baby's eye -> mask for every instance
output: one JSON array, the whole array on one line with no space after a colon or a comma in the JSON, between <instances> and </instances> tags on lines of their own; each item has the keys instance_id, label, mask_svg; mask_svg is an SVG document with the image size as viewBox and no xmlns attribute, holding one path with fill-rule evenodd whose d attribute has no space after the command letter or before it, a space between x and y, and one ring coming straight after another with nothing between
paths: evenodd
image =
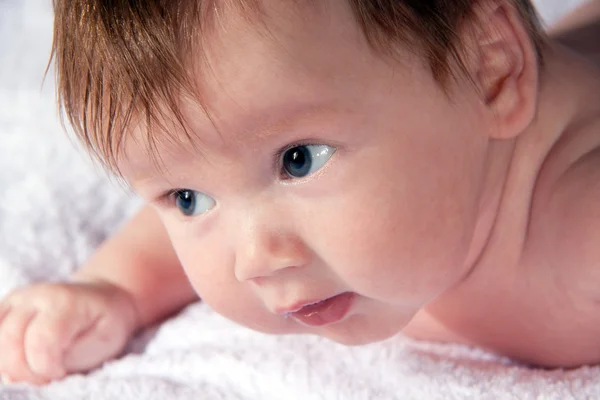
<instances>
[{"instance_id":1,"label":"baby's eye","mask_svg":"<svg viewBox=\"0 0 600 400\"><path fill-rule=\"evenodd\" d=\"M325 145L301 145L289 149L284 153L282 162L283 168L288 175L294 178L299 178L304 177L313 173L320 169L331 157L335 151L335 148Z\"/></svg>"},{"instance_id":2,"label":"baby's eye","mask_svg":"<svg viewBox=\"0 0 600 400\"><path fill-rule=\"evenodd\" d=\"M202 214L208 211L214 207L216 203L212 198L202 193L193 190L183 189L184 190L179 190L174 193L175 201L176 205L183 214L187 216Z\"/></svg>"}]
</instances>

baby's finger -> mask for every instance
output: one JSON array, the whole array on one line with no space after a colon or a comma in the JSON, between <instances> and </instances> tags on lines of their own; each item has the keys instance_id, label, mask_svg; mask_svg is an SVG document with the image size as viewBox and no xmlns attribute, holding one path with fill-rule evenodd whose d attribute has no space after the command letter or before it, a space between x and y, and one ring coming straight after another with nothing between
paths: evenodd
<instances>
[{"instance_id":1,"label":"baby's finger","mask_svg":"<svg viewBox=\"0 0 600 400\"><path fill-rule=\"evenodd\" d=\"M36 317L30 324L24 338L25 352L25 356L29 366L34 373L52 380L58 379L64 377L67 372L64 367L64 352L70 345L78 332L79 326L75 316L69 314L55 315L48 313L40 313Z\"/></svg>"},{"instance_id":2,"label":"baby's finger","mask_svg":"<svg viewBox=\"0 0 600 400\"><path fill-rule=\"evenodd\" d=\"M65 365L68 371L87 371L100 365L104 360L117 356L124 345L123 340L123 336L118 334L118 327L107 326L105 322L102 318L97 318L86 330L86 334L80 335L74 340L73 344L65 354Z\"/></svg>"},{"instance_id":3,"label":"baby's finger","mask_svg":"<svg viewBox=\"0 0 600 400\"><path fill-rule=\"evenodd\" d=\"M26 381L35 384L44 384L46 380L36 375L30 370L25 357L24 348L24 336L29 324L35 316L35 310L13 310L5 316L0 327L0 349L1 353L0 360L0 374L8 376L15 382L22 381Z\"/></svg>"}]
</instances>

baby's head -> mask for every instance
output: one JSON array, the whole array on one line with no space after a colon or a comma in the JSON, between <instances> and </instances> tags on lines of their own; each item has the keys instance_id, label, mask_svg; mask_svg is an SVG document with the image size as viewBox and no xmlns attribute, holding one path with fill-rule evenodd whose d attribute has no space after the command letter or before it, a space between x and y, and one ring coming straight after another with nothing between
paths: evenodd
<instances>
[{"instance_id":1,"label":"baby's head","mask_svg":"<svg viewBox=\"0 0 600 400\"><path fill-rule=\"evenodd\" d=\"M78 136L107 167L117 172L159 212L188 276L202 298L227 317L258 330L275 333L310 332L353 344L383 339L398 332L426 304L467 277L482 249L493 223L507 151L505 143L527 128L535 114L544 38L529 0L251 0L193 1L55 0L57 13L54 45L60 100ZM302 306L335 297L331 300L285 317Z\"/></svg>"}]
</instances>

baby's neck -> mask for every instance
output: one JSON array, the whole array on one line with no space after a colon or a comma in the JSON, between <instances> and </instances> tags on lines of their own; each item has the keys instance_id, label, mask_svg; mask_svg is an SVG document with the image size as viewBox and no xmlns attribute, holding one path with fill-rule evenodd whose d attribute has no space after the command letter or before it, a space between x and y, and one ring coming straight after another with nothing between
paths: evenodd
<instances>
[{"instance_id":1,"label":"baby's neck","mask_svg":"<svg viewBox=\"0 0 600 400\"><path fill-rule=\"evenodd\" d=\"M557 179L587 148L600 146L600 137L594 131L599 124L600 106L597 102L597 94L600 90L600 71L563 48L557 47L548 52L546 69L541 81L537 115L530 127L515 139L495 142L491 144L484 201L473 242L468 275L452 288L439 296L418 313L404 331L415 338L436 341L449 341L481 346L507 354L517 354L524 348L529 348L538 335L527 336L530 326L548 326L547 318L555 313L554 309L547 315L549 302L562 294L563 286L556 288L556 276L546 269L545 254L536 253L536 247L532 246L534 234L528 235L533 213L538 218L546 217L544 211L535 208L542 192L551 192ZM575 153L565 142L573 143L572 138L581 146ZM541 204L547 203L547 197L541 196Z\"/></svg>"},{"instance_id":2,"label":"baby's neck","mask_svg":"<svg viewBox=\"0 0 600 400\"><path fill-rule=\"evenodd\" d=\"M537 179L544 163L556 144L566 133L577 129L590 116L600 114L600 106L597 102L597 94L600 89L600 69L560 45L552 45L546 52L545 66L540 76L537 114L530 126L515 139L496 141L490 144L486 177L480 204L480 214L470 252L466 261L472 274L481 266L487 264L480 261L495 247L504 247L503 240L517 241L516 248L524 249L528 219L528 215L517 215L529 212L529 207L524 207L522 203L532 201ZM503 235L507 230L520 235L516 238Z\"/></svg>"}]
</instances>

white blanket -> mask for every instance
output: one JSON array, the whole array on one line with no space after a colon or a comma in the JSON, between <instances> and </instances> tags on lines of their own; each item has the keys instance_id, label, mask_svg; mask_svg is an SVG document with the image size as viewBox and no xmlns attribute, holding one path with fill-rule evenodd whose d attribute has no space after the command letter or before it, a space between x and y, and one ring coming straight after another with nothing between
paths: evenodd
<instances>
[{"instance_id":1,"label":"white blanket","mask_svg":"<svg viewBox=\"0 0 600 400\"><path fill-rule=\"evenodd\" d=\"M146 332L132 344L130 354L87 375L73 376L40 389L22 384L0 386L0 399L278 399L523 399L600 399L600 367L595 367L566 371L548 371L525 368L482 352L458 346L419 343L398 337L383 343L359 348L346 348L315 337L272 337L253 332L228 322L201 304L196 304L155 329ZM52 15L49 0L0 0L0 297L15 287L36 281L63 279L93 251L96 246L137 207L137 200L112 183L86 160L64 136L54 112L52 76L40 87L51 40ZM579 0L539 0L546 21L552 21Z\"/></svg>"}]
</instances>

